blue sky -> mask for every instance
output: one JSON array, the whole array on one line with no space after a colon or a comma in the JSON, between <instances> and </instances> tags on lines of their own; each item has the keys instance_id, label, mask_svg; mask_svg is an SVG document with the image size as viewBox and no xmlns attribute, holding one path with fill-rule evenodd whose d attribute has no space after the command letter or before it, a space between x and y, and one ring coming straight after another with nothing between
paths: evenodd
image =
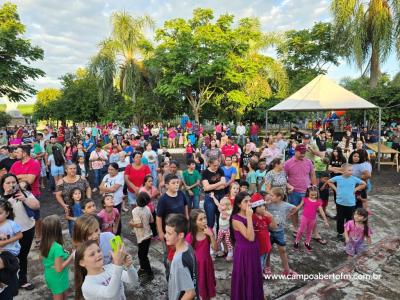
<instances>
[{"instance_id":1,"label":"blue sky","mask_svg":"<svg viewBox=\"0 0 400 300\"><path fill-rule=\"evenodd\" d=\"M135 16L147 14L155 20L157 28L162 26L165 20L173 18L190 18L193 9L199 7L212 8L216 16L223 13L231 13L237 18L253 16L259 18L264 31L283 31L291 29L301 29L311 27L316 21L330 21L329 6L331 1L325 0L320 1L312 0L256 0L252 1L234 0L222 1L200 0L196 1L180 0L163 1L159 0L66 0L62 1L54 0L11 0L17 5L21 20L27 26L26 37L31 39L32 43L44 49L45 59L35 64L46 72L46 76L35 81L34 85L39 90L46 87L60 87L58 77L68 72L73 72L79 67L85 67L90 59L97 51L97 44L108 36L110 29L110 16L114 11L125 10ZM337 81L346 76L355 77L360 76L360 71L355 67L344 62L338 67L330 66L328 74L331 78ZM382 67L382 71L393 75L399 71L399 64L394 53Z\"/></svg>"}]
</instances>

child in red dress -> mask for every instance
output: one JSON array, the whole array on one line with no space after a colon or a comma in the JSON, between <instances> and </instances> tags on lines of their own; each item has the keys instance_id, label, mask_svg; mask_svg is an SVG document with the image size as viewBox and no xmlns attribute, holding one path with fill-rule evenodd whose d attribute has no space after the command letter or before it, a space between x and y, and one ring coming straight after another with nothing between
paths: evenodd
<instances>
[{"instance_id":1,"label":"child in red dress","mask_svg":"<svg viewBox=\"0 0 400 300\"><path fill-rule=\"evenodd\" d=\"M260 253L261 265L263 271L263 275L264 279L269 279L270 272L267 272L265 268L267 258L272 248L270 240L269 228L276 229L277 225L272 215L266 210L264 197L258 193L254 193L251 198L251 206L254 213L252 217L255 235L256 240L258 241Z\"/></svg>"},{"instance_id":2,"label":"child in red dress","mask_svg":"<svg viewBox=\"0 0 400 300\"><path fill-rule=\"evenodd\" d=\"M210 245L214 251L217 251L218 247L213 233L211 229L207 227L206 215L204 211L200 209L193 209L190 214L190 231L186 237L186 241L190 243L195 252L198 274L198 288L201 299L204 300L210 299L216 296L216 282L213 262L210 253Z\"/></svg>"}]
</instances>

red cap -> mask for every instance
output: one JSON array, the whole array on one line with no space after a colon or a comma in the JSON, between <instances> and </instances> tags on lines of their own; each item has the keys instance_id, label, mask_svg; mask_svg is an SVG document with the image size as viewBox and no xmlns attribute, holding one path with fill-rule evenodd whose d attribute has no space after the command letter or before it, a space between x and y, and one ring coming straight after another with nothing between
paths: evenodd
<instances>
[{"instance_id":1,"label":"red cap","mask_svg":"<svg viewBox=\"0 0 400 300\"><path fill-rule=\"evenodd\" d=\"M303 144L298 144L295 149L295 151L297 151L303 154L306 153L307 149L305 145Z\"/></svg>"},{"instance_id":2,"label":"red cap","mask_svg":"<svg viewBox=\"0 0 400 300\"><path fill-rule=\"evenodd\" d=\"M265 204L265 202L264 198L261 194L257 193L254 193L251 197L251 206L252 208L256 208L257 207Z\"/></svg>"}]
</instances>

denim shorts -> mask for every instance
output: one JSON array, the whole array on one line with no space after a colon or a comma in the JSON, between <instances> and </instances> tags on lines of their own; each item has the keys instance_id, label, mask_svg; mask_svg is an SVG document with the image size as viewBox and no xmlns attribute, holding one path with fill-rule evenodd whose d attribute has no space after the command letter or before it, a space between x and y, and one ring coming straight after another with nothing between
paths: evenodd
<instances>
[{"instance_id":1,"label":"denim shorts","mask_svg":"<svg viewBox=\"0 0 400 300\"><path fill-rule=\"evenodd\" d=\"M51 166L51 174L53 177L58 176L63 176L64 174L64 166Z\"/></svg>"},{"instance_id":2,"label":"denim shorts","mask_svg":"<svg viewBox=\"0 0 400 300\"><path fill-rule=\"evenodd\" d=\"M128 191L128 204L131 205L135 205L137 204L136 200L137 198L136 194L131 192L128 189L127 193Z\"/></svg>"},{"instance_id":3,"label":"denim shorts","mask_svg":"<svg viewBox=\"0 0 400 300\"><path fill-rule=\"evenodd\" d=\"M283 247L286 246L285 238L285 234L283 230L279 231L270 231L270 238L271 244L272 246L275 242L278 245Z\"/></svg>"},{"instance_id":4,"label":"denim shorts","mask_svg":"<svg viewBox=\"0 0 400 300\"><path fill-rule=\"evenodd\" d=\"M288 195L288 202L293 205L298 206L301 202L302 198L305 197L305 193L293 192Z\"/></svg>"}]
</instances>

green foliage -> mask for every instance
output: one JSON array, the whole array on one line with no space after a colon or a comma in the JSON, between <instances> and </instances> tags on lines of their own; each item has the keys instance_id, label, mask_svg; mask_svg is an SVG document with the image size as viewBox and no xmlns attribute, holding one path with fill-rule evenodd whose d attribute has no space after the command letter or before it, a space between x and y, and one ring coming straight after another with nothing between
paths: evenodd
<instances>
[{"instance_id":1,"label":"green foliage","mask_svg":"<svg viewBox=\"0 0 400 300\"><path fill-rule=\"evenodd\" d=\"M17 108L22 115L25 116L32 116L34 112L34 104L19 104L17 107Z\"/></svg>"},{"instance_id":2,"label":"green foliage","mask_svg":"<svg viewBox=\"0 0 400 300\"><path fill-rule=\"evenodd\" d=\"M154 22L150 17L146 16L135 18L131 16L126 12L116 12L111 16L112 30L111 36L107 39L100 43L100 50L98 54L92 58L90 65L90 72L95 76L99 89L99 98L104 108L113 94L114 84L118 87L120 92L130 97L133 102L135 102L140 89L146 83L145 79L146 75L143 69L143 64L140 59L148 56L152 49L152 44L146 39L144 31L148 28L153 28Z\"/></svg>"},{"instance_id":3,"label":"green foliage","mask_svg":"<svg viewBox=\"0 0 400 300\"><path fill-rule=\"evenodd\" d=\"M29 64L32 62L43 59L43 50L36 46L32 46L29 40L21 38L25 31L25 27L20 21L16 5L7 2L0 7L0 96L7 96L9 100L17 102L26 100L30 96L35 94L35 90L32 85L26 81L34 79L45 75L43 71L37 68L30 67Z\"/></svg>"},{"instance_id":4,"label":"green foliage","mask_svg":"<svg viewBox=\"0 0 400 300\"><path fill-rule=\"evenodd\" d=\"M37 93L36 98L36 102L33 108L33 118L36 120L48 120L51 118L55 118L56 112L57 114L55 104L61 95L61 91L57 89L53 88L45 88Z\"/></svg>"},{"instance_id":5,"label":"green foliage","mask_svg":"<svg viewBox=\"0 0 400 300\"><path fill-rule=\"evenodd\" d=\"M2 112L6 110L7 106L6 104L0 104L0 112Z\"/></svg>"},{"instance_id":6,"label":"green foliage","mask_svg":"<svg viewBox=\"0 0 400 300\"><path fill-rule=\"evenodd\" d=\"M318 75L322 74L326 74L328 68L330 64L339 65L339 59L344 53L345 49L339 44L335 43L334 36L334 32L331 24L321 22L316 24L310 29L306 29L297 31L293 29L284 33L283 41L278 44L277 50L278 56L283 62L286 68L289 77L290 93L294 92L301 88Z\"/></svg>"},{"instance_id":7,"label":"green foliage","mask_svg":"<svg viewBox=\"0 0 400 300\"><path fill-rule=\"evenodd\" d=\"M378 82L377 86L374 88L370 86L368 77L361 77L356 79L346 78L342 80L341 85L350 90L361 97L382 108L382 119L385 121L400 118L400 86L395 78L391 81L388 75L383 74ZM368 118L373 122L377 121L376 111L368 111ZM361 120L363 117L363 113L359 112L350 112L353 116L352 120L355 119Z\"/></svg>"},{"instance_id":8,"label":"green foliage","mask_svg":"<svg viewBox=\"0 0 400 300\"><path fill-rule=\"evenodd\" d=\"M11 122L12 118L12 117L5 112L4 111L0 111L0 127L5 127Z\"/></svg>"},{"instance_id":9,"label":"green foliage","mask_svg":"<svg viewBox=\"0 0 400 300\"><path fill-rule=\"evenodd\" d=\"M155 91L161 96L178 99L186 99L197 122L205 105L219 104L225 108L229 106L232 110L241 114L248 108L270 97L274 93L286 94L286 74L282 66L270 58L259 53L267 44L265 36L261 31L258 20L249 18L241 19L237 27L233 28L234 17L228 14L222 15L215 21L212 9L194 9L192 18L188 20L180 19L174 19L165 22L164 26L156 31L156 40L159 44L155 50L154 55L147 63L149 65L160 70L160 76Z\"/></svg>"},{"instance_id":10,"label":"green foliage","mask_svg":"<svg viewBox=\"0 0 400 300\"><path fill-rule=\"evenodd\" d=\"M346 50L346 55L351 63L350 59L355 60L357 66L361 71L365 63L370 70L370 84L373 88L377 86L380 73L380 64L386 61L390 54L394 43L397 43L397 53L400 54L400 20L399 16L400 12L400 2L397 0L371 0L367 1L361 0L333 0L331 6L335 27L337 43L343 45Z\"/></svg>"}]
</instances>

